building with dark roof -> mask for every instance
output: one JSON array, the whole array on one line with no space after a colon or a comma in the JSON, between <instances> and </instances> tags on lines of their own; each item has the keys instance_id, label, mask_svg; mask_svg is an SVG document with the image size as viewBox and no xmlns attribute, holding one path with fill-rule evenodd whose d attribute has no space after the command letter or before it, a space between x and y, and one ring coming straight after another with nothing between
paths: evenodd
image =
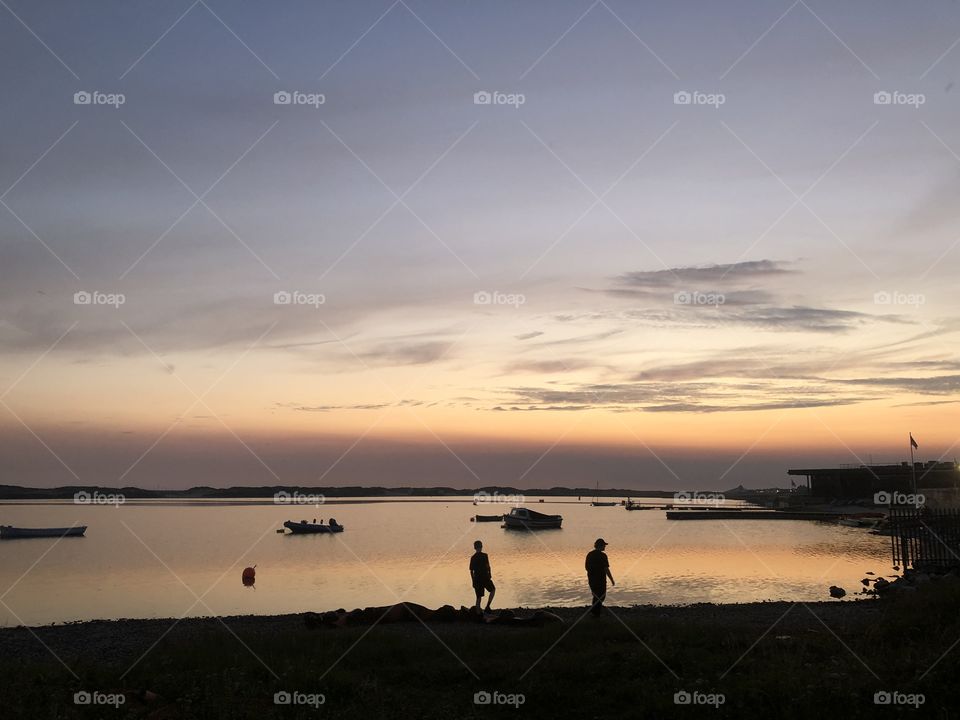
<instances>
[{"instance_id":1,"label":"building with dark roof","mask_svg":"<svg viewBox=\"0 0 960 720\"><path fill-rule=\"evenodd\" d=\"M874 465L842 466L835 468L813 468L789 469L787 474L805 477L810 496L824 498L865 498L882 491L909 493L914 491L914 470L917 490L951 488L960 487L960 466L955 462L916 462L913 469L909 462L887 465Z\"/></svg>"}]
</instances>

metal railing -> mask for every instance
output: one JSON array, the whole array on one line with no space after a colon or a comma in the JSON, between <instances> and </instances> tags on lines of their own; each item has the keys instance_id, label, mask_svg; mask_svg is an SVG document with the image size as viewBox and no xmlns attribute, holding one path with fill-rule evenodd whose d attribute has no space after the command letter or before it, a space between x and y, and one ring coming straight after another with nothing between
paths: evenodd
<instances>
[{"instance_id":1,"label":"metal railing","mask_svg":"<svg viewBox=\"0 0 960 720\"><path fill-rule=\"evenodd\" d=\"M960 509L906 508L892 508L888 519L891 536L893 563L904 570L911 567L915 568L929 565L950 566L960 566Z\"/></svg>"}]
</instances>

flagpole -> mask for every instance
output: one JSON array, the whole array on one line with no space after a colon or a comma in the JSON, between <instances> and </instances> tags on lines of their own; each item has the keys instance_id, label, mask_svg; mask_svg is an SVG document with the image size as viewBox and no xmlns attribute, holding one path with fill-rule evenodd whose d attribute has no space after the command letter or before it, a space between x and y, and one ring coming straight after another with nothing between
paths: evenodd
<instances>
[{"instance_id":1,"label":"flagpole","mask_svg":"<svg viewBox=\"0 0 960 720\"><path fill-rule=\"evenodd\" d=\"M913 493L915 497L917 493L916 474L916 469L914 459L914 444L915 442L912 437L912 433L909 434L910 442L910 447L911 467L912 473Z\"/></svg>"}]
</instances>

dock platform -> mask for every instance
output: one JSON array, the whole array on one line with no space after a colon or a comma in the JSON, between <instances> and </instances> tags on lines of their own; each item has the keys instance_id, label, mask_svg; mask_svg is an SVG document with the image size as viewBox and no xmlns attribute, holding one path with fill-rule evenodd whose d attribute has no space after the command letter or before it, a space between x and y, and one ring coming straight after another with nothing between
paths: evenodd
<instances>
[{"instance_id":1,"label":"dock platform","mask_svg":"<svg viewBox=\"0 0 960 720\"><path fill-rule=\"evenodd\" d=\"M674 520L813 520L835 522L842 516L838 513L818 512L760 510L671 510L666 512L667 519Z\"/></svg>"}]
</instances>

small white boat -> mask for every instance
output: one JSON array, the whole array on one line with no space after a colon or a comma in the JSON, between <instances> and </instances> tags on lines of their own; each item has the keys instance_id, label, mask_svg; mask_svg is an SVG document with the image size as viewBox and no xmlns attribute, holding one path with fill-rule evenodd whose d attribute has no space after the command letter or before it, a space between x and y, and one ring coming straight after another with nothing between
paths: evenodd
<instances>
[{"instance_id":1,"label":"small white boat","mask_svg":"<svg viewBox=\"0 0 960 720\"><path fill-rule=\"evenodd\" d=\"M79 537L84 535L87 526L78 526L55 528L21 528L10 526L0 526L0 539L41 538Z\"/></svg>"},{"instance_id":2,"label":"small white boat","mask_svg":"<svg viewBox=\"0 0 960 720\"><path fill-rule=\"evenodd\" d=\"M529 510L525 508L513 508L509 514L503 516L504 528L511 529L524 529L528 530L541 529L560 529L562 521L562 516L558 515L548 515Z\"/></svg>"}]
</instances>

